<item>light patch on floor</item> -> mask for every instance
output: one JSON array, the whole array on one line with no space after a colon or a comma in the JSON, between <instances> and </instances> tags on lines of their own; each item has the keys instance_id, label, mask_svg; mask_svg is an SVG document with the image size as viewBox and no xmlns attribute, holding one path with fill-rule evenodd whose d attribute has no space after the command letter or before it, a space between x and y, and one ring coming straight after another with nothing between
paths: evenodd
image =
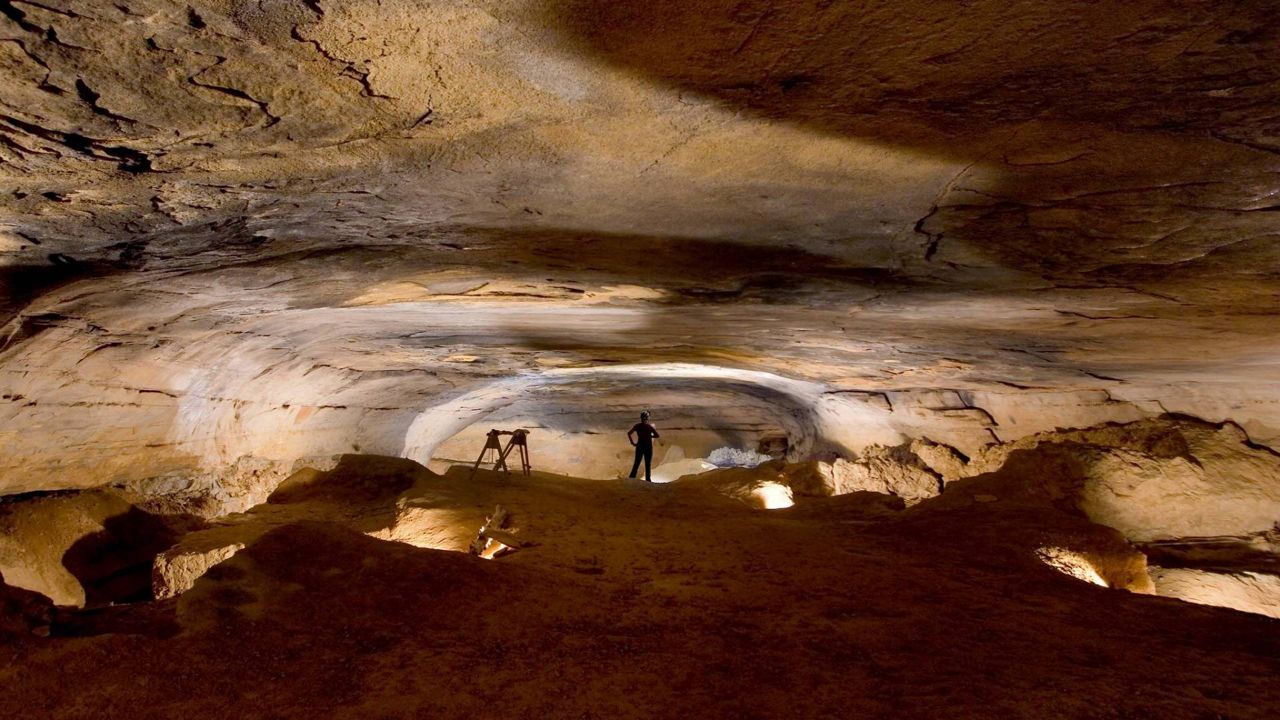
<instances>
[{"instance_id":1,"label":"light patch on floor","mask_svg":"<svg viewBox=\"0 0 1280 720\"><path fill-rule=\"evenodd\" d=\"M1090 583L1104 587L1109 585L1091 562L1081 554L1061 547L1041 547L1036 552L1041 561L1062 573Z\"/></svg>"}]
</instances>

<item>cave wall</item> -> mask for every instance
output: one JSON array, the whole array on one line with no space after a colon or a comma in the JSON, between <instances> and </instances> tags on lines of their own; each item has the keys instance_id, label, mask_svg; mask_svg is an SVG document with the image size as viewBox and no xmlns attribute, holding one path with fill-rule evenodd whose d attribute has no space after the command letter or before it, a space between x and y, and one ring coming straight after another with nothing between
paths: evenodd
<instances>
[{"instance_id":1,"label":"cave wall","mask_svg":"<svg viewBox=\"0 0 1280 720\"><path fill-rule=\"evenodd\" d=\"M844 454L925 437L975 456L985 446L1047 431L1175 413L1238 424L1253 443L1280 443L1275 216L1280 150L1275 94L1280 40L1273 3L1147 2L598 2L591 0L320 2L7 1L0 17L0 433L0 494L118 486L206 515L249 508L294 468L347 451L403 455L425 461L487 423L515 419L566 434L623 432L636 408L654 406L689 428L781 427L801 454ZM588 393L618 417L561 398Z\"/></svg>"}]
</instances>

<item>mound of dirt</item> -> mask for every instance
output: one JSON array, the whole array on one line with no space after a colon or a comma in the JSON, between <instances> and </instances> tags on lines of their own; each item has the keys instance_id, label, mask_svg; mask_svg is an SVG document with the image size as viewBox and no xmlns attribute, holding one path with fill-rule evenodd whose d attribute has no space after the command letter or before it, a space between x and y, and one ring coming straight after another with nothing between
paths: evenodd
<instances>
[{"instance_id":1,"label":"mound of dirt","mask_svg":"<svg viewBox=\"0 0 1280 720\"><path fill-rule=\"evenodd\" d=\"M698 718L935 717L941 706L954 718L1027 717L1266 717L1280 702L1274 678L1280 667L1280 626L1268 618L1098 587L1045 562L1045 554L1107 575L1114 571L1098 562L1105 530L1040 498L952 501L943 496L876 520L848 502L861 494L809 499L788 511L758 512L696 484L615 483L546 476L453 473L406 492L440 511L484 513L498 504L512 509L526 548L497 560L382 541L337 522L290 522L271 528L232 557L214 566L178 598L65 621L50 637L11 646L15 661L0 666L0 716L208 718L470 718L491 716L648 718L679 712Z\"/></svg>"}]
</instances>

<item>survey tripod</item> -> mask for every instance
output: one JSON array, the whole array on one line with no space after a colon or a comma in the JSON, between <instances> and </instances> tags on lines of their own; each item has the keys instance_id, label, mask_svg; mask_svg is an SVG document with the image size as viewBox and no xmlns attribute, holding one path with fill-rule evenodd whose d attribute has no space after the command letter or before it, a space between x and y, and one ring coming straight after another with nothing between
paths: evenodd
<instances>
[{"instance_id":1,"label":"survey tripod","mask_svg":"<svg viewBox=\"0 0 1280 720\"><path fill-rule=\"evenodd\" d=\"M513 431L500 431L492 428L487 434L486 443L472 469L469 479L473 478L480 465L492 463L495 471L499 470L511 474L506 461L513 449L518 449L522 468L522 473L527 476L532 472L528 454L527 439L528 431L524 429L517 429ZM503 434L511 437L503 448L500 438Z\"/></svg>"}]
</instances>

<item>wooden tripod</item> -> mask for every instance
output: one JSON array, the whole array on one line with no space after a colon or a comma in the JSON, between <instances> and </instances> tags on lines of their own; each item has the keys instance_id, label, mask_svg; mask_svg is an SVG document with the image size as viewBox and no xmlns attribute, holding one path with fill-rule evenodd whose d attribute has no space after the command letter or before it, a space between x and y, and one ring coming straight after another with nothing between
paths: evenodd
<instances>
[{"instance_id":1,"label":"wooden tripod","mask_svg":"<svg viewBox=\"0 0 1280 720\"><path fill-rule=\"evenodd\" d=\"M492 428L487 435L486 443L473 467L469 479L473 478L480 465L492 463L495 471L500 470L510 474L510 470L507 465L507 459L513 449L518 448L523 474L528 476L531 471L527 445L528 430L520 429L512 431L500 431ZM503 435L511 436L504 449L499 438Z\"/></svg>"}]
</instances>

